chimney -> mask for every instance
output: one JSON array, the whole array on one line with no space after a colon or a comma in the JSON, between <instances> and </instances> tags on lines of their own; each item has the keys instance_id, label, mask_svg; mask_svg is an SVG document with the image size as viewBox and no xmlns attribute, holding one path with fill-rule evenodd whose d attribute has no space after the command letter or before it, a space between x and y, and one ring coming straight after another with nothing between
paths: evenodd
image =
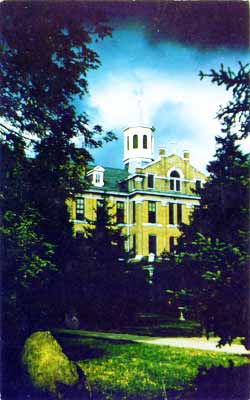
<instances>
[{"instance_id":1,"label":"chimney","mask_svg":"<svg viewBox=\"0 0 250 400\"><path fill-rule=\"evenodd\" d=\"M183 153L183 157L184 161L190 161L190 152L188 150L184 150Z\"/></svg>"},{"instance_id":2,"label":"chimney","mask_svg":"<svg viewBox=\"0 0 250 400\"><path fill-rule=\"evenodd\" d=\"M161 157L166 155L166 153L165 146L159 146L159 156Z\"/></svg>"}]
</instances>

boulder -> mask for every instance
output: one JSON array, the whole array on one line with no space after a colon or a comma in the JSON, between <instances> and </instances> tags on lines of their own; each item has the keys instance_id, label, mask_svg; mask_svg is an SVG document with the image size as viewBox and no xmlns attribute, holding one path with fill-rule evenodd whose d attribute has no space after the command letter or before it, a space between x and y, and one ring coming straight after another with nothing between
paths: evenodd
<instances>
[{"instance_id":1,"label":"boulder","mask_svg":"<svg viewBox=\"0 0 250 400\"><path fill-rule=\"evenodd\" d=\"M54 393L57 391L57 386L65 385L74 386L78 381L78 374L76 365L68 359L66 355L63 352L61 347L49 331L47 332L43 331L39 331L32 334L25 342L22 355L22 361L32 383L37 389Z\"/></svg>"}]
</instances>

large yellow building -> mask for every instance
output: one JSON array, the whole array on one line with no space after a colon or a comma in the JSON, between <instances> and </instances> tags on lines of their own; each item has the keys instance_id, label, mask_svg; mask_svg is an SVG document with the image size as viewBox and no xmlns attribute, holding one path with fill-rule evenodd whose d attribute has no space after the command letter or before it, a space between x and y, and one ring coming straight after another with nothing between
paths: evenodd
<instances>
[{"instance_id":1,"label":"large yellow building","mask_svg":"<svg viewBox=\"0 0 250 400\"><path fill-rule=\"evenodd\" d=\"M103 194L106 195L110 204L115 211L115 219L126 237L126 250L132 253L137 260L149 256L149 257L160 256L163 251L172 251L177 238L180 234L179 226L181 222L188 223L194 207L199 205L199 198L193 191L205 182L206 176L190 165L190 156L188 151L183 151L183 158L176 155L166 155L164 147L160 147L158 157L154 160L154 129L142 126L124 128L124 169L96 166L87 172L87 178L90 184L87 190L78 196L75 201L71 203L71 217L74 223L75 232L82 232L84 227L91 221L95 220L98 207L102 205Z\"/></svg>"}]
</instances>

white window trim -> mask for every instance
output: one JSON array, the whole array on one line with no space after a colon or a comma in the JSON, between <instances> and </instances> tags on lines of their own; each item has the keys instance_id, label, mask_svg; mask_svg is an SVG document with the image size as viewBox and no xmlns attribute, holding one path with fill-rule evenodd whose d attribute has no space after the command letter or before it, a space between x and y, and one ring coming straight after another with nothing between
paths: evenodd
<instances>
[{"instance_id":1,"label":"white window trim","mask_svg":"<svg viewBox=\"0 0 250 400\"><path fill-rule=\"evenodd\" d=\"M168 171L168 176L170 183L172 179L174 182L174 189L170 189L171 192L181 192L182 190L182 180L184 176L182 171L179 168L173 167ZM172 177L171 178L171 173L176 171L180 176L180 178ZM176 186L177 181L179 182L180 186L180 190L177 190L176 188L177 184Z\"/></svg>"},{"instance_id":2,"label":"white window trim","mask_svg":"<svg viewBox=\"0 0 250 400\"><path fill-rule=\"evenodd\" d=\"M171 178L171 173L175 171L179 173L180 177L180 179L184 179L184 175L181 169L177 167L172 167L168 172L167 177L170 178Z\"/></svg>"}]
</instances>

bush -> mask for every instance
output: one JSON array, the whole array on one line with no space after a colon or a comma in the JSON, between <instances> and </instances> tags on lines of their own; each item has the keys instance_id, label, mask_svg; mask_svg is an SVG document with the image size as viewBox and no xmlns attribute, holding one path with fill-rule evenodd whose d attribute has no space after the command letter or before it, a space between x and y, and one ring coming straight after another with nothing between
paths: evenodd
<instances>
[{"instance_id":1,"label":"bush","mask_svg":"<svg viewBox=\"0 0 250 400\"><path fill-rule=\"evenodd\" d=\"M50 332L45 332L39 331L34 333L26 340L22 355L22 361L25 368L33 385L38 389L55 393L57 388L57 384L60 384L72 386L77 383L78 379L77 366L72 362L71 362L63 352L61 347L53 337Z\"/></svg>"}]
</instances>

